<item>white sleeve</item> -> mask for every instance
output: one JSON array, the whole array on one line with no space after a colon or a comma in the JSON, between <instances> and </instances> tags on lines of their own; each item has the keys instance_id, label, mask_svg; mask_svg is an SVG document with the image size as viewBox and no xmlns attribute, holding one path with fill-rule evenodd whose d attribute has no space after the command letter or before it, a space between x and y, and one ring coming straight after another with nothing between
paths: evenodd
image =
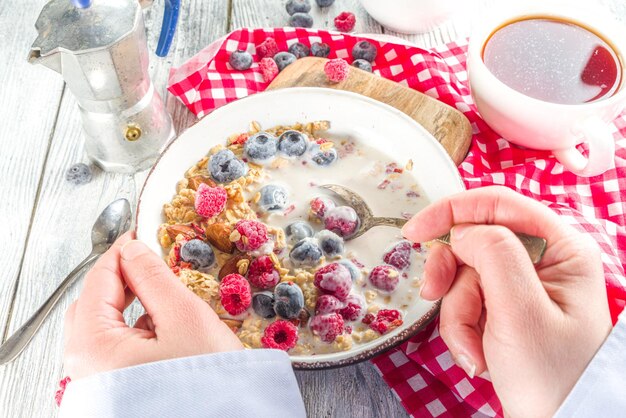
<instances>
[{"instance_id":1,"label":"white sleeve","mask_svg":"<svg viewBox=\"0 0 626 418\"><path fill-rule=\"evenodd\" d=\"M626 310L620 316L617 323L609 336L587 367L583 374L555 415L555 418L572 418L595 417L609 418L626 416Z\"/></svg>"},{"instance_id":2,"label":"white sleeve","mask_svg":"<svg viewBox=\"0 0 626 418\"><path fill-rule=\"evenodd\" d=\"M59 417L63 418L72 417L177 417L191 418L198 417L306 417L304 406L288 355L280 350L243 350L239 351L219 353L155 362L98 374L69 383L62 400Z\"/></svg>"}]
</instances>

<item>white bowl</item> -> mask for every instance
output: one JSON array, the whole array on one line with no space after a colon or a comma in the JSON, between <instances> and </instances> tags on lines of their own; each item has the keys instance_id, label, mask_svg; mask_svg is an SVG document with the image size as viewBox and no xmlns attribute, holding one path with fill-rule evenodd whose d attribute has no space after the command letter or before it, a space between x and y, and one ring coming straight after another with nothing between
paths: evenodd
<instances>
[{"instance_id":1,"label":"white bowl","mask_svg":"<svg viewBox=\"0 0 626 418\"><path fill-rule=\"evenodd\" d=\"M361 95L338 90L318 88L290 88L257 94L231 103L211 113L183 133L168 146L151 171L142 190L137 209L137 237L159 254L163 253L157 238L158 227L163 222L162 207L175 194L176 184L190 166L194 164L216 144L223 144L229 135L247 128L252 120L260 122L261 126L287 125L296 122L323 120L332 121L329 133L352 137L368 146L384 149L384 153L397 161L413 160L414 166L412 172L421 187L427 200L433 201L465 189L456 167L443 148L423 127L399 110ZM357 346L348 351L310 356L290 356L295 368L309 369L343 366L367 359L402 342L423 328L438 312L439 303L419 300L406 313L403 325L369 343Z\"/></svg>"},{"instance_id":2,"label":"white bowl","mask_svg":"<svg viewBox=\"0 0 626 418\"><path fill-rule=\"evenodd\" d=\"M464 0L361 0L362 5L366 10L374 19L387 28L397 32L409 34L422 33L433 29L441 24L464 6Z\"/></svg>"}]
</instances>

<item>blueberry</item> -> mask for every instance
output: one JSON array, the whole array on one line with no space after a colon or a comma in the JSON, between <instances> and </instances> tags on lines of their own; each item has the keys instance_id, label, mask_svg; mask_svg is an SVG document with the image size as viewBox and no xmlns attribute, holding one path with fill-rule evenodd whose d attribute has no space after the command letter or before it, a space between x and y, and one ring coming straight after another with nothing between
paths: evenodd
<instances>
[{"instance_id":1,"label":"blueberry","mask_svg":"<svg viewBox=\"0 0 626 418\"><path fill-rule=\"evenodd\" d=\"M292 243L296 243L306 238L313 237L314 231L310 224L304 221L296 221L286 227L285 231L287 236L291 241Z\"/></svg>"},{"instance_id":2,"label":"blueberry","mask_svg":"<svg viewBox=\"0 0 626 418\"><path fill-rule=\"evenodd\" d=\"M289 26L293 27L297 27L310 28L313 26L313 18L307 13L302 13L298 12L290 16L289 21Z\"/></svg>"},{"instance_id":3,"label":"blueberry","mask_svg":"<svg viewBox=\"0 0 626 418\"><path fill-rule=\"evenodd\" d=\"M318 241L323 252L327 257L334 257L339 255L343 253L344 249L344 242L342 238L336 234L331 231L327 230L323 230L318 232L315 237Z\"/></svg>"},{"instance_id":4,"label":"blueberry","mask_svg":"<svg viewBox=\"0 0 626 418\"><path fill-rule=\"evenodd\" d=\"M229 57L229 62L232 67L237 70L245 70L249 69L252 64L253 59L251 54L244 50L238 50L231 53Z\"/></svg>"},{"instance_id":5,"label":"blueberry","mask_svg":"<svg viewBox=\"0 0 626 418\"><path fill-rule=\"evenodd\" d=\"M313 162L320 166L327 166L334 162L337 158L337 151L333 148L323 151L319 148L319 145L316 145L311 151L311 158Z\"/></svg>"},{"instance_id":6,"label":"blueberry","mask_svg":"<svg viewBox=\"0 0 626 418\"><path fill-rule=\"evenodd\" d=\"M89 166L83 163L78 163L71 166L66 172L65 178L69 182L75 185L80 185L85 184L90 182L92 178L92 174L91 170Z\"/></svg>"},{"instance_id":7,"label":"blueberry","mask_svg":"<svg viewBox=\"0 0 626 418\"><path fill-rule=\"evenodd\" d=\"M281 282L274 288L274 300L275 298L274 308L275 312L280 316L287 319L297 318L304 306L304 298L303 293L299 286L292 282Z\"/></svg>"},{"instance_id":8,"label":"blueberry","mask_svg":"<svg viewBox=\"0 0 626 418\"><path fill-rule=\"evenodd\" d=\"M263 132L259 132L251 137L245 142L244 151L247 157L254 162L260 162L265 161L273 157L277 152L277 148L278 142L277 138L270 134Z\"/></svg>"},{"instance_id":9,"label":"blueberry","mask_svg":"<svg viewBox=\"0 0 626 418\"><path fill-rule=\"evenodd\" d=\"M296 61L296 59L297 59L295 55L289 52L279 52L274 56L274 60L279 70L280 71L281 71L286 67Z\"/></svg>"},{"instance_id":10,"label":"blueberry","mask_svg":"<svg viewBox=\"0 0 626 418\"><path fill-rule=\"evenodd\" d=\"M275 317L276 315L274 308L274 295L272 292L264 291L253 294L252 299L252 305L254 312L263 318L267 319Z\"/></svg>"},{"instance_id":11,"label":"blueberry","mask_svg":"<svg viewBox=\"0 0 626 418\"><path fill-rule=\"evenodd\" d=\"M316 0L317 5L320 7L327 7L331 6L334 2L336 0Z\"/></svg>"},{"instance_id":12,"label":"blueberry","mask_svg":"<svg viewBox=\"0 0 626 418\"><path fill-rule=\"evenodd\" d=\"M322 256L322 251L318 244L317 240L310 238L305 238L298 242L291 250L289 255L291 260L296 264L301 264L313 266L313 265L317 264Z\"/></svg>"},{"instance_id":13,"label":"blueberry","mask_svg":"<svg viewBox=\"0 0 626 418\"><path fill-rule=\"evenodd\" d=\"M342 259L338 261L338 263L343 265L349 270L352 281L356 281L357 279L362 277L362 273L361 272L353 262L347 259Z\"/></svg>"},{"instance_id":14,"label":"blueberry","mask_svg":"<svg viewBox=\"0 0 626 418\"><path fill-rule=\"evenodd\" d=\"M308 140L306 136L300 132L292 130L288 130L281 134L279 138L279 142L278 147L279 151L289 156L302 156L306 152L308 144Z\"/></svg>"},{"instance_id":15,"label":"blueberry","mask_svg":"<svg viewBox=\"0 0 626 418\"><path fill-rule=\"evenodd\" d=\"M193 239L183 244L183 245L180 249L180 256L183 261L190 263L194 269L204 268L209 267L215 263L215 255L210 245L199 239Z\"/></svg>"},{"instance_id":16,"label":"blueberry","mask_svg":"<svg viewBox=\"0 0 626 418\"><path fill-rule=\"evenodd\" d=\"M225 149L216 153L210 158L209 169L213 179L220 183L227 183L237 179L246 174L247 170L247 165L243 162L235 157L232 151Z\"/></svg>"},{"instance_id":17,"label":"blueberry","mask_svg":"<svg viewBox=\"0 0 626 418\"><path fill-rule=\"evenodd\" d=\"M371 43L367 41L360 41L353 47L352 52L352 56L354 60L362 59L371 62L375 60L377 54L377 50L375 46Z\"/></svg>"},{"instance_id":18,"label":"blueberry","mask_svg":"<svg viewBox=\"0 0 626 418\"><path fill-rule=\"evenodd\" d=\"M289 46L288 51L292 54L298 59L304 57L309 56L310 52L310 49L305 44L298 42Z\"/></svg>"},{"instance_id":19,"label":"blueberry","mask_svg":"<svg viewBox=\"0 0 626 418\"><path fill-rule=\"evenodd\" d=\"M311 44L311 53L313 56L327 58L330 53L330 47L328 44L324 43L314 42L316 43Z\"/></svg>"},{"instance_id":20,"label":"blueberry","mask_svg":"<svg viewBox=\"0 0 626 418\"><path fill-rule=\"evenodd\" d=\"M372 71L372 66L370 62L363 59L357 59L353 61L352 66L371 73L373 70Z\"/></svg>"},{"instance_id":21,"label":"blueberry","mask_svg":"<svg viewBox=\"0 0 626 418\"><path fill-rule=\"evenodd\" d=\"M289 15L293 15L295 13L308 13L311 9L311 5L309 0L289 0L286 4L286 10Z\"/></svg>"},{"instance_id":22,"label":"blueberry","mask_svg":"<svg viewBox=\"0 0 626 418\"><path fill-rule=\"evenodd\" d=\"M276 185L272 184L264 185L260 190L260 198L257 204L262 211L267 212L273 211L280 210L284 209L287 205L288 199L288 194L286 190L281 186Z\"/></svg>"}]
</instances>

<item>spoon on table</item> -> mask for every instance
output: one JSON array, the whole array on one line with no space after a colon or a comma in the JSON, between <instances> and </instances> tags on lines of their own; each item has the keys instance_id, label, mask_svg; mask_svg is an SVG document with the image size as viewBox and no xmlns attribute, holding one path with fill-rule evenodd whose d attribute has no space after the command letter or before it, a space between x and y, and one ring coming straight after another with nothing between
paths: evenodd
<instances>
[{"instance_id":1,"label":"spoon on table","mask_svg":"<svg viewBox=\"0 0 626 418\"><path fill-rule=\"evenodd\" d=\"M331 184L327 184L318 186L330 191L342 198L346 203L354 209L360 221L357 231L344 239L351 240L362 235L370 229L377 226L388 226L400 228L407 222L407 219L390 217L378 217L374 215L370 208L361 196L349 189L343 186ZM545 251L547 243L545 239L538 237L522 233L515 233L524 246L530 257L533 264L539 263ZM450 245L450 232L435 239L445 245Z\"/></svg>"},{"instance_id":2,"label":"spoon on table","mask_svg":"<svg viewBox=\"0 0 626 418\"><path fill-rule=\"evenodd\" d=\"M92 248L91 253L66 277L52 294L34 314L9 338L0 346L0 365L10 362L18 356L31 340L65 291L76 279L84 268L110 248L113 243L124 233L129 229L131 222L131 210L129 202L125 199L118 199L107 206L99 216L93 226L91 234Z\"/></svg>"}]
</instances>

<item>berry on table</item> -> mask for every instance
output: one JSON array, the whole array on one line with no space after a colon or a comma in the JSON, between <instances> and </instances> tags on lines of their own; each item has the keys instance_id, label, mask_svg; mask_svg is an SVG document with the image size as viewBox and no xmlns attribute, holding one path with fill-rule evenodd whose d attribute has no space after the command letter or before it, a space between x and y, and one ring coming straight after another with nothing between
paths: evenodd
<instances>
[{"instance_id":1,"label":"berry on table","mask_svg":"<svg viewBox=\"0 0 626 418\"><path fill-rule=\"evenodd\" d=\"M227 149L224 149L219 151L210 158L209 165L209 170L213 179L220 183L228 183L237 179L243 176L247 173L247 165L236 157L232 151Z\"/></svg>"},{"instance_id":2,"label":"berry on table","mask_svg":"<svg viewBox=\"0 0 626 418\"><path fill-rule=\"evenodd\" d=\"M274 38L268 37L260 44L256 48L257 54L260 59L267 57L271 58L279 52L279 49Z\"/></svg>"},{"instance_id":3,"label":"berry on table","mask_svg":"<svg viewBox=\"0 0 626 418\"><path fill-rule=\"evenodd\" d=\"M289 0L286 4L285 8L288 14L292 15L296 13L308 13L311 9L311 5L309 0Z\"/></svg>"},{"instance_id":4,"label":"berry on table","mask_svg":"<svg viewBox=\"0 0 626 418\"><path fill-rule=\"evenodd\" d=\"M275 269L274 264L269 256L262 256L255 259L250 263L248 273L248 281L254 286L261 289L268 289L274 287L280 280L280 276L277 270Z\"/></svg>"},{"instance_id":5,"label":"berry on table","mask_svg":"<svg viewBox=\"0 0 626 418\"><path fill-rule=\"evenodd\" d=\"M325 58L330 54L330 46L325 43L315 42L311 44L311 48L310 49L313 56Z\"/></svg>"},{"instance_id":6,"label":"berry on table","mask_svg":"<svg viewBox=\"0 0 626 418\"><path fill-rule=\"evenodd\" d=\"M291 250L289 256L292 261L297 265L307 265L312 266L318 263L322 256L322 251L315 239L311 238L305 238L297 243Z\"/></svg>"},{"instance_id":7,"label":"berry on table","mask_svg":"<svg viewBox=\"0 0 626 418\"><path fill-rule=\"evenodd\" d=\"M361 272L353 262L347 259L342 259L337 262L343 265L349 270L350 274L352 280L355 281L360 278L361 278L362 274Z\"/></svg>"},{"instance_id":8,"label":"berry on table","mask_svg":"<svg viewBox=\"0 0 626 418\"><path fill-rule=\"evenodd\" d=\"M304 297L301 288L296 284L292 282L281 282L274 288L274 309L276 314L286 319L290 319L297 318L304 306Z\"/></svg>"},{"instance_id":9,"label":"berry on table","mask_svg":"<svg viewBox=\"0 0 626 418\"><path fill-rule=\"evenodd\" d=\"M321 149L319 144L315 144L311 149L311 160L316 164L323 167L327 166L336 161L338 155L336 149L332 148L324 150Z\"/></svg>"},{"instance_id":10,"label":"berry on table","mask_svg":"<svg viewBox=\"0 0 626 418\"><path fill-rule=\"evenodd\" d=\"M263 162L268 160L275 156L277 152L278 141L276 137L270 134L264 132L260 132L248 138L244 145L244 151L246 156L253 162Z\"/></svg>"},{"instance_id":11,"label":"berry on table","mask_svg":"<svg viewBox=\"0 0 626 418\"><path fill-rule=\"evenodd\" d=\"M345 306L337 312L343 317L345 321L355 321L361 318L364 312L365 301L362 297L357 295L351 294L346 298Z\"/></svg>"},{"instance_id":12,"label":"berry on table","mask_svg":"<svg viewBox=\"0 0 626 418\"><path fill-rule=\"evenodd\" d=\"M349 294L352 286L352 280L349 271L344 265L337 263L332 263L318 269L314 276L314 285L324 293L332 295L341 301L345 301Z\"/></svg>"},{"instance_id":13,"label":"berry on table","mask_svg":"<svg viewBox=\"0 0 626 418\"><path fill-rule=\"evenodd\" d=\"M315 235L320 244L321 249L326 257L334 257L338 256L344 252L344 242L342 238L336 234L331 231L327 230L322 230Z\"/></svg>"},{"instance_id":14,"label":"berry on table","mask_svg":"<svg viewBox=\"0 0 626 418\"><path fill-rule=\"evenodd\" d=\"M395 290L399 283L400 274L395 268L389 265L380 265L373 268L369 276L369 280L372 285L378 289L388 292L392 292Z\"/></svg>"},{"instance_id":15,"label":"berry on table","mask_svg":"<svg viewBox=\"0 0 626 418\"><path fill-rule=\"evenodd\" d=\"M286 227L285 231L286 235L292 243L296 243L306 238L314 236L314 231L310 224L304 221L295 221Z\"/></svg>"},{"instance_id":16,"label":"berry on table","mask_svg":"<svg viewBox=\"0 0 626 418\"><path fill-rule=\"evenodd\" d=\"M264 291L253 294L252 299L252 305L254 312L263 318L267 319L272 318L276 316L274 309L274 296L272 292Z\"/></svg>"},{"instance_id":17,"label":"berry on table","mask_svg":"<svg viewBox=\"0 0 626 418\"><path fill-rule=\"evenodd\" d=\"M235 226L235 229L239 235L238 239L233 240L233 234L231 234L231 241L234 241L237 248L241 251L253 251L258 249L269 240L266 226L261 222L253 220L239 220Z\"/></svg>"},{"instance_id":18,"label":"berry on table","mask_svg":"<svg viewBox=\"0 0 626 418\"><path fill-rule=\"evenodd\" d=\"M359 219L355 210L349 206L338 206L327 211L324 218L324 222L326 229L330 230L343 237L348 237L357 231L359 224Z\"/></svg>"},{"instance_id":19,"label":"berry on table","mask_svg":"<svg viewBox=\"0 0 626 418\"><path fill-rule=\"evenodd\" d=\"M250 307L252 299L250 286L247 280L239 274L233 273L224 277L220 283L219 288L219 293L221 302L225 310L232 315L238 315L244 312Z\"/></svg>"},{"instance_id":20,"label":"berry on table","mask_svg":"<svg viewBox=\"0 0 626 418\"><path fill-rule=\"evenodd\" d=\"M313 25L313 20L312 16L307 13L298 13L291 15L288 22L290 27L294 27L311 28Z\"/></svg>"},{"instance_id":21,"label":"berry on table","mask_svg":"<svg viewBox=\"0 0 626 418\"><path fill-rule=\"evenodd\" d=\"M280 135L278 141L278 147L279 151L288 156L295 157L302 156L306 151L308 147L309 142L307 136L300 132L293 130L287 130Z\"/></svg>"},{"instance_id":22,"label":"berry on table","mask_svg":"<svg viewBox=\"0 0 626 418\"><path fill-rule=\"evenodd\" d=\"M229 62L232 67L237 70L246 70L250 68L253 62L252 55L248 52L244 50L238 50L231 53L229 57Z\"/></svg>"},{"instance_id":23,"label":"berry on table","mask_svg":"<svg viewBox=\"0 0 626 418\"><path fill-rule=\"evenodd\" d=\"M259 65L260 70L261 70L264 81L268 83L272 81L278 74L279 70L277 65L273 58L269 57L265 57L260 60Z\"/></svg>"},{"instance_id":24,"label":"berry on table","mask_svg":"<svg viewBox=\"0 0 626 418\"><path fill-rule=\"evenodd\" d=\"M363 59L357 59L353 61L352 66L371 73L373 72L372 66L370 62Z\"/></svg>"},{"instance_id":25,"label":"berry on table","mask_svg":"<svg viewBox=\"0 0 626 418\"><path fill-rule=\"evenodd\" d=\"M288 201L288 194L285 188L281 186L273 184L264 185L260 190L260 197L257 204L262 211L265 212L275 211L284 209L287 205Z\"/></svg>"},{"instance_id":26,"label":"berry on table","mask_svg":"<svg viewBox=\"0 0 626 418\"><path fill-rule=\"evenodd\" d=\"M334 2L336 0L316 0L317 5L320 7L327 7L331 6Z\"/></svg>"},{"instance_id":27,"label":"berry on table","mask_svg":"<svg viewBox=\"0 0 626 418\"><path fill-rule=\"evenodd\" d=\"M398 243L391 248L388 252L384 254L383 258L384 262L400 270L403 270L409 267L411 263L411 259L410 258L412 249L412 245L409 241L403 240Z\"/></svg>"},{"instance_id":28,"label":"berry on table","mask_svg":"<svg viewBox=\"0 0 626 418\"><path fill-rule=\"evenodd\" d=\"M333 342L336 338L338 336L342 334L344 330L344 322L342 317L337 313L329 313L327 314L317 315L312 318L310 322L310 328L314 335L319 336L322 341L329 343Z\"/></svg>"},{"instance_id":29,"label":"berry on table","mask_svg":"<svg viewBox=\"0 0 626 418\"><path fill-rule=\"evenodd\" d=\"M354 46L352 50L352 58L355 60L359 59L363 59L371 63L374 61L377 55L377 50L375 46L371 43L367 41L363 40L364 41L357 42Z\"/></svg>"},{"instance_id":30,"label":"berry on table","mask_svg":"<svg viewBox=\"0 0 626 418\"><path fill-rule=\"evenodd\" d=\"M356 22L356 18L354 14L350 12L344 11L334 18L334 23L336 28L341 31L345 32L349 32L353 30L355 26Z\"/></svg>"},{"instance_id":31,"label":"berry on table","mask_svg":"<svg viewBox=\"0 0 626 418\"><path fill-rule=\"evenodd\" d=\"M226 190L221 187L212 187L204 183L200 183L196 191L194 205L195 210L197 214L205 218L211 218L221 213L224 209L228 198Z\"/></svg>"},{"instance_id":32,"label":"berry on table","mask_svg":"<svg viewBox=\"0 0 626 418\"><path fill-rule=\"evenodd\" d=\"M274 60L276 63L279 70L280 71L281 71L286 67L296 61L297 57L293 54L289 52L279 52L274 56Z\"/></svg>"},{"instance_id":33,"label":"berry on table","mask_svg":"<svg viewBox=\"0 0 626 418\"><path fill-rule=\"evenodd\" d=\"M331 209L335 208L335 203L329 198L324 196L320 196L311 200L310 205L311 212L320 219L323 219L326 213Z\"/></svg>"},{"instance_id":34,"label":"berry on table","mask_svg":"<svg viewBox=\"0 0 626 418\"><path fill-rule=\"evenodd\" d=\"M344 307L344 303L342 302L334 296L329 294L324 294L319 296L316 302L315 314L317 315L336 312L340 309Z\"/></svg>"},{"instance_id":35,"label":"berry on table","mask_svg":"<svg viewBox=\"0 0 626 418\"><path fill-rule=\"evenodd\" d=\"M80 185L85 184L90 182L92 178L92 174L91 170L89 166L83 163L78 163L71 166L66 172L65 178L69 182L75 185Z\"/></svg>"},{"instance_id":36,"label":"berry on table","mask_svg":"<svg viewBox=\"0 0 626 418\"><path fill-rule=\"evenodd\" d=\"M296 325L286 320L277 320L266 327L263 337L261 339L261 343L264 348L277 349L287 351L295 347L298 339L298 331Z\"/></svg>"},{"instance_id":37,"label":"berry on table","mask_svg":"<svg viewBox=\"0 0 626 418\"><path fill-rule=\"evenodd\" d=\"M193 269L207 268L214 264L215 260L215 255L211 246L200 239L193 239L184 243L180 249L180 257L184 262L191 263Z\"/></svg>"},{"instance_id":38,"label":"berry on table","mask_svg":"<svg viewBox=\"0 0 626 418\"><path fill-rule=\"evenodd\" d=\"M345 80L348 76L349 71L350 67L347 62L343 59L339 58L334 58L325 63L324 67L324 71L329 81L334 83L338 83Z\"/></svg>"},{"instance_id":39,"label":"berry on table","mask_svg":"<svg viewBox=\"0 0 626 418\"><path fill-rule=\"evenodd\" d=\"M292 54L298 59L304 57L309 56L310 52L310 49L305 44L298 42L296 42L289 46L288 51Z\"/></svg>"}]
</instances>

